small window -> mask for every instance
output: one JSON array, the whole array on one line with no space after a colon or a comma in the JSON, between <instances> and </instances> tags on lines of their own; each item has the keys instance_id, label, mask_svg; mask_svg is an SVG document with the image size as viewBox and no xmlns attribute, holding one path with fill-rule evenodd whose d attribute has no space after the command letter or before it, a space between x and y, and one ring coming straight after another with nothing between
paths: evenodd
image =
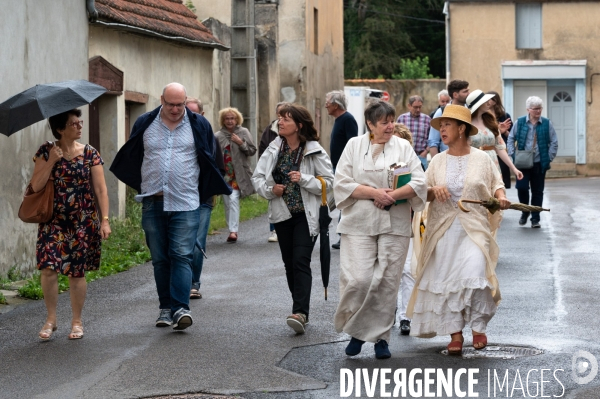
<instances>
[{"instance_id":1,"label":"small window","mask_svg":"<svg viewBox=\"0 0 600 399\"><path fill-rule=\"evenodd\" d=\"M572 100L571 96L567 92L563 91L556 93L554 97L553 98L553 102L560 102L562 101L567 102L571 102Z\"/></svg>"},{"instance_id":2,"label":"small window","mask_svg":"<svg viewBox=\"0 0 600 399\"><path fill-rule=\"evenodd\" d=\"M516 6L516 45L517 49L542 49L542 7L541 3L518 3Z\"/></svg>"}]
</instances>

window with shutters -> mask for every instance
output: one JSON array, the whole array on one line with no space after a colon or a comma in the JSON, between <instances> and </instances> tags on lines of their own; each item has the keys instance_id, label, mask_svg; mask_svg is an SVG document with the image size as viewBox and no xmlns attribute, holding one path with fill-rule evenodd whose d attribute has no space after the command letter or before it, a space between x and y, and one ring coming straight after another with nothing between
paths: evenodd
<instances>
[{"instance_id":1,"label":"window with shutters","mask_svg":"<svg viewBox=\"0 0 600 399\"><path fill-rule=\"evenodd\" d=\"M542 49L542 7L541 3L518 3L515 5L516 9L516 45L517 49Z\"/></svg>"}]
</instances>

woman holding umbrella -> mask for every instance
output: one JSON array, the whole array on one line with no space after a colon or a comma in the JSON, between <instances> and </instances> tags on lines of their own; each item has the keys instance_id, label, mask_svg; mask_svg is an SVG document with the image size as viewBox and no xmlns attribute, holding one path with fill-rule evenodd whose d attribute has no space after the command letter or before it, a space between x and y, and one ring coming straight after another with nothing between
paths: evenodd
<instances>
[{"instance_id":1,"label":"woman holding umbrella","mask_svg":"<svg viewBox=\"0 0 600 399\"><path fill-rule=\"evenodd\" d=\"M447 348L450 354L461 354L464 341L462 331L468 323L472 329L474 349L482 349L487 345L486 328L494 314L501 298L495 271L499 250L491 232L487 209L475 206L470 213L459 212L458 202L463 196L467 198L488 198L493 196L499 201L501 209L507 209L511 203L506 199L504 186L496 166L486 153L469 145L469 137L478 133L477 127L471 124L471 114L468 108L454 105L447 105L441 117L432 119L431 125L440 131L442 140L450 148L433 159L426 173L427 181L428 218L416 273L417 277L408 308L408 317L412 316L411 335L428 338L438 335L450 335L451 341Z\"/></svg>"},{"instance_id":2,"label":"woman holding umbrella","mask_svg":"<svg viewBox=\"0 0 600 399\"><path fill-rule=\"evenodd\" d=\"M56 311L58 296L58 272L69 277L72 317L70 339L79 339L83 337L82 313L87 289L84 271L97 270L100 264L101 239L107 239L111 233L108 217L109 207L107 191L102 167L103 161L96 149L78 142L81 137L83 123L80 110L75 109L50 117L48 121L56 142L43 144L34 156L35 167L31 182L32 190L37 192L43 189L50 178L54 180L54 205L52 218L48 223L39 223L36 250L38 268L41 272L41 282L47 313L46 321L38 337L43 340L49 340L57 327ZM100 209L100 215L96 206L96 200Z\"/></svg>"},{"instance_id":3,"label":"woman holding umbrella","mask_svg":"<svg viewBox=\"0 0 600 399\"><path fill-rule=\"evenodd\" d=\"M252 182L258 194L269 200L269 222L274 224L285 268L287 281L293 302L291 315L286 318L286 323L298 334L303 334L308 323L312 280L310 265L312 251L320 228L319 217L323 180L326 186L326 192L330 193L333 181L332 165L328 155L318 142L319 137L310 114L306 108L295 104L286 104L279 109L279 137L272 141L259 160L252 178Z\"/></svg>"},{"instance_id":4,"label":"woman holding umbrella","mask_svg":"<svg viewBox=\"0 0 600 399\"><path fill-rule=\"evenodd\" d=\"M394 136L395 108L387 102L376 100L368 105L365 111L365 119L369 133L352 139L348 142L337 165L334 184L334 195L337 207L342 211L342 217L337 229L341 236L340 271L340 300L334 319L336 331L345 332L353 337L346 349L346 355L353 356L359 354L365 341L375 343L375 354L378 360L391 357L388 345L391 329L395 321L396 300L411 234L411 207L416 211L422 210L425 204L426 192L425 176L419 159L409 142ZM390 189L390 165L405 163L412 176L410 182L399 188Z\"/></svg>"}]
</instances>

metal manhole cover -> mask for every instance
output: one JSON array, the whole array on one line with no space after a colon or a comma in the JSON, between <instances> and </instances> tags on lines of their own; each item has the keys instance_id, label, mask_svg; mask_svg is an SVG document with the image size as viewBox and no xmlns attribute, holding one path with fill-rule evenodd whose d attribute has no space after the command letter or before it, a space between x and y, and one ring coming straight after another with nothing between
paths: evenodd
<instances>
[{"instance_id":1,"label":"metal manhole cover","mask_svg":"<svg viewBox=\"0 0 600 399\"><path fill-rule=\"evenodd\" d=\"M462 358L484 358L507 359L513 359L523 357L539 355L543 353L543 350L531 347L505 346L488 346L481 350L476 350L472 347L463 348L462 353ZM443 350L441 354L448 356L448 350Z\"/></svg>"}]
</instances>

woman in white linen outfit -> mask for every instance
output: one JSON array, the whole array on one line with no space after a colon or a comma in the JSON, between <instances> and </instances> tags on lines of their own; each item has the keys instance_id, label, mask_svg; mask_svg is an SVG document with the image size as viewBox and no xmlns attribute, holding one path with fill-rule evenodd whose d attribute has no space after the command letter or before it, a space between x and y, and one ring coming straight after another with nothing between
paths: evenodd
<instances>
[{"instance_id":1,"label":"woman in white linen outfit","mask_svg":"<svg viewBox=\"0 0 600 399\"><path fill-rule=\"evenodd\" d=\"M477 128L471 124L471 116L467 107L448 105L441 117L432 120L431 125L440 130L442 139L449 149L434 157L426 173L427 178L429 207L427 225L418 264L416 281L407 312L412 319L410 335L428 338L438 335L451 335L451 341L447 349L450 354L461 354L463 340L462 331L466 324L471 324L474 349L482 349L487 345L486 328L489 321L493 316L501 298L495 271L499 253L498 247L490 232L495 227L490 225L487 208L468 205L470 212L466 214L457 208L458 199L486 199L493 196L499 200L502 209L507 209L510 203L506 198L502 179L490 157L484 152L469 145L468 136L477 133Z\"/></svg>"},{"instance_id":2,"label":"woman in white linen outfit","mask_svg":"<svg viewBox=\"0 0 600 399\"><path fill-rule=\"evenodd\" d=\"M334 319L336 331L348 333L352 338L346 350L346 355L353 356L360 353L364 341L375 343L376 358L389 358L391 354L388 348L390 331L394 323L397 294L411 234L410 209L419 210L423 209L426 197L425 177L419 160L409 143L393 135L395 110L389 103L377 99L366 107L365 118L370 133L351 139L347 144L337 166L334 182L334 195L337 207L341 210L342 216L337 232L341 234L340 275L340 300ZM405 162L412 173L411 182L396 190L389 189L388 174L390 165ZM405 203L394 205L395 200L408 199ZM390 204L390 210L383 209Z\"/></svg>"}]
</instances>

